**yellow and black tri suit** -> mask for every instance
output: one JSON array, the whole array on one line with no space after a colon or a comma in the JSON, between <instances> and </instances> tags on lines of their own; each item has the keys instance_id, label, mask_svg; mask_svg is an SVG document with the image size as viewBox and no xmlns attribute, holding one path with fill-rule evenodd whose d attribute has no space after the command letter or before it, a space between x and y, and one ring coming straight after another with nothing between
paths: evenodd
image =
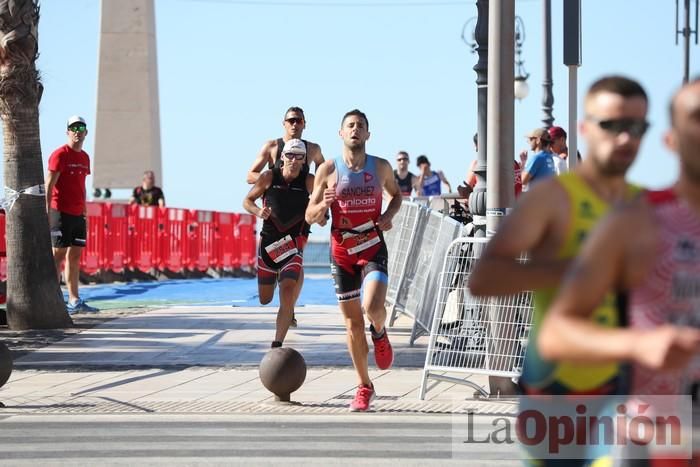
<instances>
[{"instance_id":1,"label":"yellow and black tri suit","mask_svg":"<svg viewBox=\"0 0 700 467\"><path fill-rule=\"evenodd\" d=\"M576 396L591 395L610 396L627 394L630 380L628 365L619 363L601 364L586 364L567 362L555 362L544 360L539 354L536 343L543 319L556 293L556 287L534 291L534 316L519 385L524 396L555 395L569 396L563 400L576 400ZM559 259L572 259L577 255L586 237L612 207L597 195L577 173L571 172L559 176L556 180L566 192L571 206L569 223L564 242L555 256ZM591 466L608 465L610 458L610 446L584 446L579 459L542 459L535 450L528 449L527 465L545 466L574 465ZM625 296L610 292L592 314L592 320L608 328L626 326L625 304L621 303ZM632 200L641 190L636 186L628 185L627 197ZM521 410L525 409L529 402L525 397L521 402Z\"/></svg>"}]
</instances>

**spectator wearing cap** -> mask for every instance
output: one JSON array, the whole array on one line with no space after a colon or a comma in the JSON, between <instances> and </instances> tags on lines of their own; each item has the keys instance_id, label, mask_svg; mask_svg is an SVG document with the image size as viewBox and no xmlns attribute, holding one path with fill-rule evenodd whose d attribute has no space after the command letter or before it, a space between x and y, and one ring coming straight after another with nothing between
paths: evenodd
<instances>
[{"instance_id":1,"label":"spectator wearing cap","mask_svg":"<svg viewBox=\"0 0 700 467\"><path fill-rule=\"evenodd\" d=\"M164 194L161 188L155 185L155 175L153 171L149 170L144 172L141 185L135 188L130 199L130 204L136 204L144 206L154 206L165 207L165 201Z\"/></svg>"},{"instance_id":2,"label":"spectator wearing cap","mask_svg":"<svg viewBox=\"0 0 700 467\"><path fill-rule=\"evenodd\" d=\"M284 144L281 157L284 162L282 167L274 167L260 175L243 202L243 207L250 213L263 219L258 252L257 272L260 304L266 305L272 300L276 286L279 282L279 307L277 315L275 337L270 347L281 347L290 326L295 326L294 317L294 308L303 283L303 250L308 237L309 227L305 220L305 214L315 177L302 169L307 153L307 147L301 139L291 139ZM257 205L256 201L262 197L262 206Z\"/></svg>"},{"instance_id":3,"label":"spectator wearing cap","mask_svg":"<svg viewBox=\"0 0 700 467\"><path fill-rule=\"evenodd\" d=\"M311 161L315 166L315 171L323 163L324 159L319 145L309 141L301 139L306 125L306 121L303 109L295 106L289 108L285 113L283 121L284 135L280 138L268 141L264 143L246 177L247 183L251 184L255 183L257 179L265 168L270 169L273 167L281 168L284 162L281 157L285 143L292 139L299 139L303 141L306 147L306 155L304 161L303 170L309 172Z\"/></svg>"},{"instance_id":4,"label":"spectator wearing cap","mask_svg":"<svg viewBox=\"0 0 700 467\"><path fill-rule=\"evenodd\" d=\"M68 290L67 310L69 314L84 312L98 312L98 309L88 305L79 295L79 262L83 248L86 246L87 231L86 218L86 194L85 179L90 173L90 160L88 155L82 148L88 132L85 119L76 115L69 118L67 122L67 143L54 151L49 157L46 181L46 203L56 271L60 282L62 266L65 260L65 277Z\"/></svg>"},{"instance_id":5,"label":"spectator wearing cap","mask_svg":"<svg viewBox=\"0 0 700 467\"><path fill-rule=\"evenodd\" d=\"M448 192L451 192L451 185L444 175L443 171L432 171L430 163L428 159L425 155L422 155L417 158L416 162L420 172L418 184L420 187L423 196L436 196L441 194L441 184L443 183L447 186Z\"/></svg>"},{"instance_id":6,"label":"spectator wearing cap","mask_svg":"<svg viewBox=\"0 0 700 467\"><path fill-rule=\"evenodd\" d=\"M557 174L554 162L554 156L551 150L551 139L548 130L544 128L538 128L525 136L528 140L531 150L534 154L528 157L521 175L523 187L529 186L530 183L544 179Z\"/></svg>"},{"instance_id":7,"label":"spectator wearing cap","mask_svg":"<svg viewBox=\"0 0 700 467\"><path fill-rule=\"evenodd\" d=\"M561 127L557 126L553 126L548 129L549 136L552 142L551 145L552 152L554 153L555 168L558 175L568 171L567 158L568 158L567 137L567 132ZM577 150L577 158L580 163L581 160L581 155Z\"/></svg>"},{"instance_id":8,"label":"spectator wearing cap","mask_svg":"<svg viewBox=\"0 0 700 467\"><path fill-rule=\"evenodd\" d=\"M557 175L567 172L567 165L566 160L568 156L567 152L566 141L567 135L564 129L558 126L553 126L548 129L548 131L551 141L551 150L554 156L553 158Z\"/></svg>"}]
</instances>

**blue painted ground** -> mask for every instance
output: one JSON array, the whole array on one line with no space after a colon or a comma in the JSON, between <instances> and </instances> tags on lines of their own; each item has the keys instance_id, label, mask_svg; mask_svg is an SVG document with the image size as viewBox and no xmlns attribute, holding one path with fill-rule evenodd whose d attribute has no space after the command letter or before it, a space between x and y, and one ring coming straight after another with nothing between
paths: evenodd
<instances>
[{"instance_id":1,"label":"blue painted ground","mask_svg":"<svg viewBox=\"0 0 700 467\"><path fill-rule=\"evenodd\" d=\"M196 279L92 285L79 287L81 296L90 304L104 310L148 306L193 305L259 306L256 279L225 278L223 279ZM312 278L306 277L298 305L333 305L337 303L334 291L333 282L330 277ZM279 305L277 293L271 305Z\"/></svg>"}]
</instances>

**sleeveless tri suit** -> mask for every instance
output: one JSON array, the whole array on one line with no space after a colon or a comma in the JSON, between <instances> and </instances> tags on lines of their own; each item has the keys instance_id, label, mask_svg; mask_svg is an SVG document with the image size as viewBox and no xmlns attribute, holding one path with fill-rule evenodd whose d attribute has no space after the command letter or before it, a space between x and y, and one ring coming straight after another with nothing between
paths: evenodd
<instances>
[{"instance_id":1,"label":"sleeveless tri suit","mask_svg":"<svg viewBox=\"0 0 700 467\"><path fill-rule=\"evenodd\" d=\"M536 345L528 345L520 383L525 394L597 394L601 395L624 394L628 386L628 372L624 364L605 364L585 365L577 363L547 361L541 358ZM586 236L610 209L610 205L595 194L576 172L559 175L556 180L566 192L570 202L570 220L564 243L555 256L559 259L571 259L577 255ZM626 325L626 317L620 311L617 294L609 293L601 304L594 312L591 319L602 325L610 327L619 327ZM556 287L533 292L534 314L532 327L530 333L530 342L535 343L544 316L556 293ZM640 192L639 188L629 184L627 198L632 199Z\"/></svg>"},{"instance_id":2,"label":"sleeveless tri suit","mask_svg":"<svg viewBox=\"0 0 700 467\"><path fill-rule=\"evenodd\" d=\"M655 262L642 283L627 292L629 321L632 327L649 329L668 323L687 326L700 327L700 216L683 200L679 198L674 191L670 190L650 191L645 196L652 207L656 232ZM632 394L643 395L687 394L691 386L700 380L700 360L696 358L686 371L660 372L635 365L633 369Z\"/></svg>"},{"instance_id":3,"label":"sleeveless tri suit","mask_svg":"<svg viewBox=\"0 0 700 467\"><path fill-rule=\"evenodd\" d=\"M331 230L331 269L333 274L338 301L358 300L363 279L367 277L386 282L388 255L382 233L375 225L381 213L382 205L382 185L377 173L377 158L367 154L364 168L358 171L351 171L341 157L334 160L337 178L336 191L336 199L331 206L332 221Z\"/></svg>"},{"instance_id":4,"label":"sleeveless tri suit","mask_svg":"<svg viewBox=\"0 0 700 467\"><path fill-rule=\"evenodd\" d=\"M655 258L642 283L623 293L627 296L627 313L631 327L643 329L652 329L665 324L700 327L700 215L671 189L659 191L649 191L645 195L651 207L655 232L655 243L650 253ZM646 412L658 416L678 415L692 411L692 432L698 432L700 423L693 407L698 401L690 402L685 396L695 396L700 378L700 359L696 356L685 369L672 371L655 371L638 364L633 365L631 391L636 406L648 407ZM676 459L669 463L659 458L667 457L668 453L649 451L645 453L649 460L645 465L700 465L700 450L695 446L692 450L692 459ZM657 426L656 430L663 430L663 426ZM665 396L656 398L647 396Z\"/></svg>"},{"instance_id":5,"label":"sleeveless tri suit","mask_svg":"<svg viewBox=\"0 0 700 467\"><path fill-rule=\"evenodd\" d=\"M556 288L550 288L533 292L534 313L530 336L519 384L524 396L535 396L531 398L522 397L519 410L524 413L533 403L536 407L541 396L554 395L566 396L564 400L577 401L579 396L587 395L610 396L629 394L629 366L624 364L587 364L547 361L540 356L536 343L543 319L556 293ZM555 256L559 259L571 259L577 255L587 235L610 209L610 205L595 194L575 172L559 175L556 180L566 192L570 207L570 217L564 243ZM527 458L526 465L541 466L577 465L586 466L608 465L612 447L605 445L581 446L575 458L567 459L543 458L537 447L524 446ZM608 327L619 327L627 325L624 304L619 304L620 296L609 292L600 306L594 310L591 320ZM628 185L627 199L633 199L641 191L636 186ZM601 414L606 414L612 410L602 398Z\"/></svg>"},{"instance_id":6,"label":"sleeveless tri suit","mask_svg":"<svg viewBox=\"0 0 700 467\"><path fill-rule=\"evenodd\" d=\"M412 172L408 172L405 178L400 178L398 171L394 169L394 177L396 181L402 196L411 196L413 189L413 180L415 176Z\"/></svg>"},{"instance_id":7,"label":"sleeveless tri suit","mask_svg":"<svg viewBox=\"0 0 700 467\"><path fill-rule=\"evenodd\" d=\"M431 171L431 175L423 179L422 192L423 196L436 196L441 194L441 179L438 173L439 172Z\"/></svg>"},{"instance_id":8,"label":"sleeveless tri suit","mask_svg":"<svg viewBox=\"0 0 700 467\"><path fill-rule=\"evenodd\" d=\"M308 237L309 227L305 220L305 213L309 200L309 193L307 189L306 182L308 172L302 171L295 179L287 183L282 174L282 169L276 167L272 169L273 179L271 185L266 191L263 197L263 204L271 209L272 213L270 217L263 222L258 257L258 282L265 284L274 284L276 280L287 278L297 280L300 274L302 266L302 253Z\"/></svg>"}]
</instances>

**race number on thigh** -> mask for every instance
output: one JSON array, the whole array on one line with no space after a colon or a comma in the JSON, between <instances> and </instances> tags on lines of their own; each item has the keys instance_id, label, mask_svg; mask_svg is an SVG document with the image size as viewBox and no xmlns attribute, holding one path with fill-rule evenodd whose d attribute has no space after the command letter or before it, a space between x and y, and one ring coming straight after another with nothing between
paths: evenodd
<instances>
[{"instance_id":1,"label":"race number on thigh","mask_svg":"<svg viewBox=\"0 0 700 467\"><path fill-rule=\"evenodd\" d=\"M381 242L378 231L376 230L372 221L370 221L354 228L352 232L345 232L341 235L343 239L342 243L349 254L357 254Z\"/></svg>"},{"instance_id":2,"label":"race number on thigh","mask_svg":"<svg viewBox=\"0 0 700 467\"><path fill-rule=\"evenodd\" d=\"M285 237L265 247L266 252L275 263L279 263L291 256L298 253L298 250L294 241L290 235L286 235Z\"/></svg>"}]
</instances>

